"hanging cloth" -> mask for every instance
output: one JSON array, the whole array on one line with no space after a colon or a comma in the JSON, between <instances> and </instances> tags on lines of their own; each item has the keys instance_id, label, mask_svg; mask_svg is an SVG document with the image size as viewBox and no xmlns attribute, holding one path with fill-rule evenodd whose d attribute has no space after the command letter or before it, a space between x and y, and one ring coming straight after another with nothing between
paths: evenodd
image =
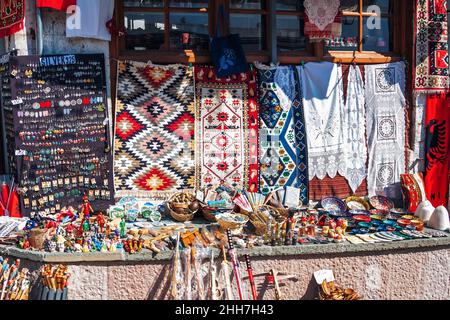
<instances>
[{"instance_id":1,"label":"hanging cloth","mask_svg":"<svg viewBox=\"0 0 450 320\"><path fill-rule=\"evenodd\" d=\"M339 14L340 0L304 0L305 14L305 35L311 40L333 39L342 35L342 15Z\"/></svg>"},{"instance_id":2,"label":"hanging cloth","mask_svg":"<svg viewBox=\"0 0 450 320\"><path fill-rule=\"evenodd\" d=\"M347 100L344 109L344 137L346 158L346 165L347 171L345 175L354 194L367 175L367 170L366 166L367 158L367 150L365 136L365 100L363 79L359 67L351 65L349 69L347 93Z\"/></svg>"},{"instance_id":3,"label":"hanging cloth","mask_svg":"<svg viewBox=\"0 0 450 320\"><path fill-rule=\"evenodd\" d=\"M448 177L449 173L450 155L450 97L442 95L431 95L427 97L426 114L426 151L425 164L426 168L425 175L425 187L428 200L436 207L442 205L446 206L448 201L449 181Z\"/></svg>"},{"instance_id":4,"label":"hanging cloth","mask_svg":"<svg viewBox=\"0 0 450 320\"><path fill-rule=\"evenodd\" d=\"M37 0L36 5L37 8L49 8L57 10L66 12L68 8L69 7L77 4L77 0Z\"/></svg>"},{"instance_id":5,"label":"hanging cloth","mask_svg":"<svg viewBox=\"0 0 450 320\"><path fill-rule=\"evenodd\" d=\"M425 92L427 93L439 91L449 91L450 85L449 60L447 8L446 7L447 0L416 0L415 38L414 71L414 77L413 84L415 92Z\"/></svg>"},{"instance_id":6,"label":"hanging cloth","mask_svg":"<svg viewBox=\"0 0 450 320\"><path fill-rule=\"evenodd\" d=\"M112 19L114 11L114 0L98 0L94 1L90 0L77 0L77 6L75 12L68 14L66 22L66 37L72 38L73 37L90 38L108 41L111 41L111 35L107 27L107 22Z\"/></svg>"},{"instance_id":7,"label":"hanging cloth","mask_svg":"<svg viewBox=\"0 0 450 320\"><path fill-rule=\"evenodd\" d=\"M402 198L400 183L400 175L405 172L405 109L406 101L404 96L405 84L405 62L365 66L365 87L367 132L369 156L368 181L369 197L377 194L389 197L400 202Z\"/></svg>"},{"instance_id":8,"label":"hanging cloth","mask_svg":"<svg viewBox=\"0 0 450 320\"><path fill-rule=\"evenodd\" d=\"M309 181L316 177L322 180L328 174L329 177L334 178L338 172L341 176L346 176L346 162L344 150L343 120L342 118L344 103L343 92L342 67L332 63L326 62L319 63L308 63L304 66L297 67L301 79L303 94L303 103L308 145L308 160Z\"/></svg>"},{"instance_id":9,"label":"hanging cloth","mask_svg":"<svg viewBox=\"0 0 450 320\"><path fill-rule=\"evenodd\" d=\"M24 28L25 6L25 0L0 0L0 39L14 34L18 32Z\"/></svg>"},{"instance_id":10,"label":"hanging cloth","mask_svg":"<svg viewBox=\"0 0 450 320\"><path fill-rule=\"evenodd\" d=\"M416 95L414 102L414 122L413 126L414 130L413 142L411 147L411 151L409 159L408 171L411 173L417 173L425 171L425 137L426 133L425 118L426 94L420 93Z\"/></svg>"}]
</instances>

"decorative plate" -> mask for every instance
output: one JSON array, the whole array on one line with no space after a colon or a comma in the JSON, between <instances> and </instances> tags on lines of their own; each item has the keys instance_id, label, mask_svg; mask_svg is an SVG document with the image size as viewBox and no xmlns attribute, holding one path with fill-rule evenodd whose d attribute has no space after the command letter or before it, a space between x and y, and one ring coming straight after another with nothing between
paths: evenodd
<instances>
[{"instance_id":1,"label":"decorative plate","mask_svg":"<svg viewBox=\"0 0 450 320\"><path fill-rule=\"evenodd\" d=\"M389 214L390 212L386 210L375 209L371 209L370 212L371 214L376 215L380 215L385 216Z\"/></svg>"},{"instance_id":2,"label":"decorative plate","mask_svg":"<svg viewBox=\"0 0 450 320\"><path fill-rule=\"evenodd\" d=\"M374 220L379 221L384 219L384 217L380 215L370 215L371 219Z\"/></svg>"},{"instance_id":3,"label":"decorative plate","mask_svg":"<svg viewBox=\"0 0 450 320\"><path fill-rule=\"evenodd\" d=\"M396 214L405 215L409 213L407 209L399 208L392 208L391 210L390 208L390 213Z\"/></svg>"},{"instance_id":4,"label":"decorative plate","mask_svg":"<svg viewBox=\"0 0 450 320\"><path fill-rule=\"evenodd\" d=\"M347 198L346 197L345 202L348 208L352 210L354 209L365 210L369 210L370 208L369 204L362 198L360 197L355 196L351 196Z\"/></svg>"},{"instance_id":5,"label":"decorative plate","mask_svg":"<svg viewBox=\"0 0 450 320\"><path fill-rule=\"evenodd\" d=\"M356 215L352 217L354 218L353 219L360 222L370 222L371 220L371 218L369 216L365 215Z\"/></svg>"},{"instance_id":6,"label":"decorative plate","mask_svg":"<svg viewBox=\"0 0 450 320\"><path fill-rule=\"evenodd\" d=\"M388 211L394 208L394 204L391 200L386 197L382 196L374 196L369 199L370 204L376 209L385 210L387 210Z\"/></svg>"},{"instance_id":7,"label":"decorative plate","mask_svg":"<svg viewBox=\"0 0 450 320\"><path fill-rule=\"evenodd\" d=\"M321 204L323 208L329 211L333 211L331 210L338 211L346 211L346 204L340 199L336 197L326 197L321 200Z\"/></svg>"},{"instance_id":8,"label":"decorative plate","mask_svg":"<svg viewBox=\"0 0 450 320\"><path fill-rule=\"evenodd\" d=\"M369 215L370 213L369 211L365 210L357 209L353 209L355 210L350 210L349 213L351 213L353 215Z\"/></svg>"}]
</instances>

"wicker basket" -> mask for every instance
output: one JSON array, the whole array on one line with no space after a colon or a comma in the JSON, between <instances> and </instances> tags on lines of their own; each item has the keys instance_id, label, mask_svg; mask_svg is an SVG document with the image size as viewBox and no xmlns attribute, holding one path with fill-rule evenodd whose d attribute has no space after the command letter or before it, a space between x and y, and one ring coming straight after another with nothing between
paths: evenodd
<instances>
[{"instance_id":1,"label":"wicker basket","mask_svg":"<svg viewBox=\"0 0 450 320\"><path fill-rule=\"evenodd\" d=\"M166 210L170 215L173 219L179 222L184 222L189 221L193 219L195 214L198 210L192 212L189 207L191 203L186 203L174 202L175 198L180 195L184 195L191 201L195 201L195 196L191 194L187 193L181 193L179 194L173 194L170 198L166 203Z\"/></svg>"},{"instance_id":2,"label":"wicker basket","mask_svg":"<svg viewBox=\"0 0 450 320\"><path fill-rule=\"evenodd\" d=\"M237 229L238 229L244 226L249 220L247 216L240 214L233 214L233 216L240 216L245 220L243 221L232 221L224 219L218 218L217 221L222 229L226 230L227 229L232 229L230 230Z\"/></svg>"},{"instance_id":3,"label":"wicker basket","mask_svg":"<svg viewBox=\"0 0 450 320\"><path fill-rule=\"evenodd\" d=\"M215 214L214 213L218 210L215 208L210 208L206 206L201 206L201 212L204 218L209 221L212 222L217 222L217 219Z\"/></svg>"},{"instance_id":4,"label":"wicker basket","mask_svg":"<svg viewBox=\"0 0 450 320\"><path fill-rule=\"evenodd\" d=\"M260 207L262 207L266 208L272 211L278 215L286 218L289 217L289 213L288 209L283 208L279 207L275 207L268 205L264 205Z\"/></svg>"},{"instance_id":5,"label":"wicker basket","mask_svg":"<svg viewBox=\"0 0 450 320\"><path fill-rule=\"evenodd\" d=\"M44 243L47 237L49 229L45 229L35 228L30 231L30 233L29 242L31 247L39 250L43 249Z\"/></svg>"}]
</instances>

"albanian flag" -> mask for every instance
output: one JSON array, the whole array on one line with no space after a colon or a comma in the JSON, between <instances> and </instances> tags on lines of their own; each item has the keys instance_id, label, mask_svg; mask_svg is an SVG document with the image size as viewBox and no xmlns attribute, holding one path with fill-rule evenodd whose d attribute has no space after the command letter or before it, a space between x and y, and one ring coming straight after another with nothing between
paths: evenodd
<instances>
[{"instance_id":1,"label":"albanian flag","mask_svg":"<svg viewBox=\"0 0 450 320\"><path fill-rule=\"evenodd\" d=\"M439 94L437 95L430 95L427 97L426 112L426 132L425 187L427 198L435 207L443 205L447 207L449 189L450 141L450 95Z\"/></svg>"}]
</instances>

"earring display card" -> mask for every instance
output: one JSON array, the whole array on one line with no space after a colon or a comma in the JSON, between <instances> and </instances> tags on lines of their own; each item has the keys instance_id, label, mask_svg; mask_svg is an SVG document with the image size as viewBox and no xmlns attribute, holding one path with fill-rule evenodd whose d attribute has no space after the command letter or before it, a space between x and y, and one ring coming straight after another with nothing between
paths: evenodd
<instances>
[{"instance_id":1,"label":"earring display card","mask_svg":"<svg viewBox=\"0 0 450 320\"><path fill-rule=\"evenodd\" d=\"M9 67L11 87L11 98L15 137L14 153L16 166L15 175L18 182L22 213L31 214L42 212L53 215L66 206L77 206L82 203L82 196L86 194L95 210L106 210L113 201L113 180L111 143L109 131L104 59L103 54L79 54L75 55L31 56L11 57Z\"/></svg>"}]
</instances>

